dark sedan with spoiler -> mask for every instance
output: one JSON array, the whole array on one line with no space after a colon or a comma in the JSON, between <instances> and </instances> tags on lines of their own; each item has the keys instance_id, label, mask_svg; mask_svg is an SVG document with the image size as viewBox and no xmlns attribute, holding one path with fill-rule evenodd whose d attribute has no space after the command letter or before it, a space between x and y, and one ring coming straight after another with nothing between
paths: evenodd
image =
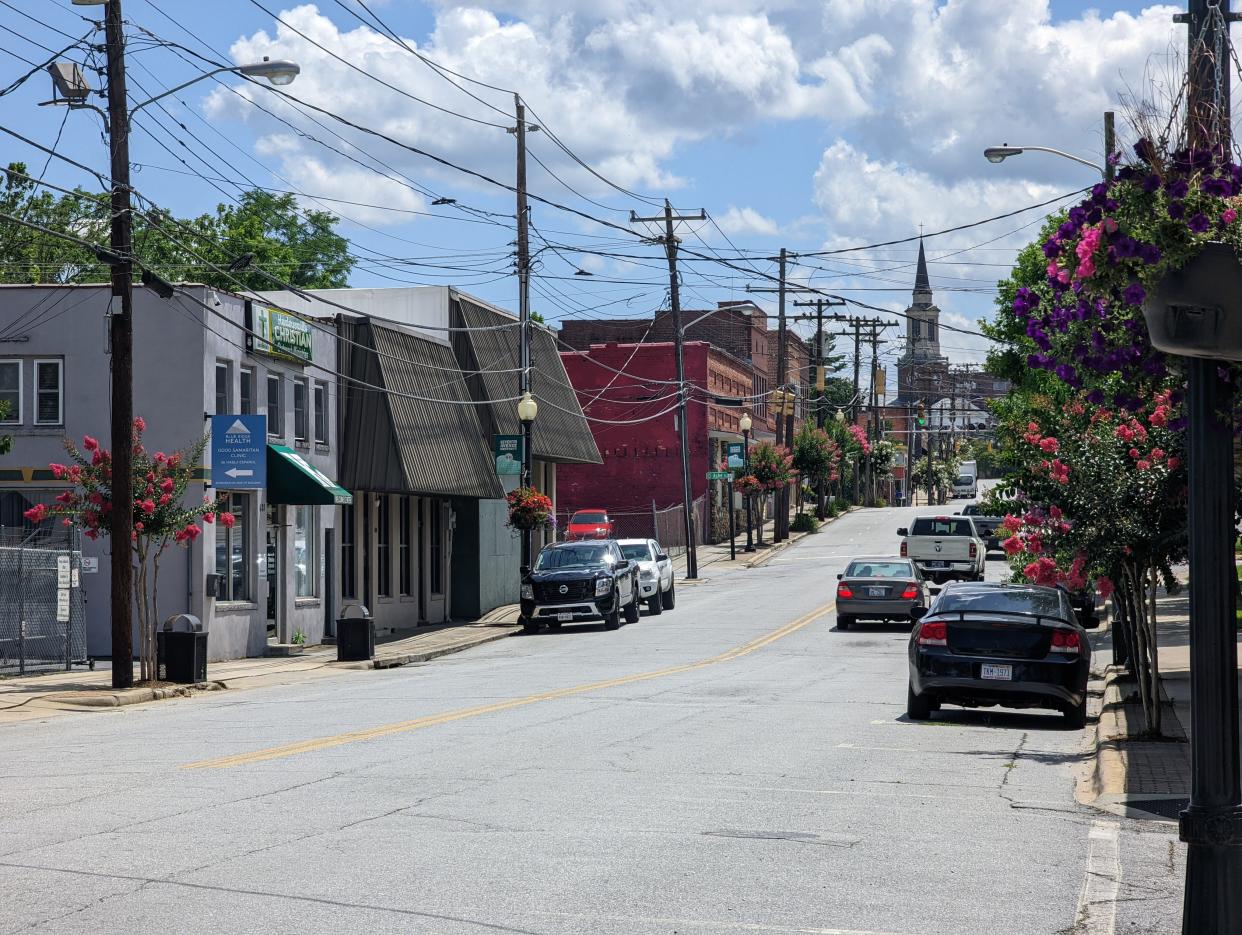
<instances>
[{"instance_id":1,"label":"dark sedan with spoiler","mask_svg":"<svg viewBox=\"0 0 1242 935\"><path fill-rule=\"evenodd\" d=\"M925 720L945 702L966 707L1051 708L1063 712L1071 728L1084 726L1091 645L1065 591L1032 585L984 583L957 583L946 586L915 626L910 639L907 714L911 720Z\"/></svg>"}]
</instances>

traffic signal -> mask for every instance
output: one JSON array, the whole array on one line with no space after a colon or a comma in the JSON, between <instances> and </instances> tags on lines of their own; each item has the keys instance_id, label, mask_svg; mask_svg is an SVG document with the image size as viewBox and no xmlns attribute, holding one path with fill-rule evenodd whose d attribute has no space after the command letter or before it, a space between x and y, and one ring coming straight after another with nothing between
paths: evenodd
<instances>
[{"instance_id":1,"label":"traffic signal","mask_svg":"<svg viewBox=\"0 0 1242 935\"><path fill-rule=\"evenodd\" d=\"M924 404L920 402L917 406L917 424L921 427L926 427L927 422Z\"/></svg>"}]
</instances>

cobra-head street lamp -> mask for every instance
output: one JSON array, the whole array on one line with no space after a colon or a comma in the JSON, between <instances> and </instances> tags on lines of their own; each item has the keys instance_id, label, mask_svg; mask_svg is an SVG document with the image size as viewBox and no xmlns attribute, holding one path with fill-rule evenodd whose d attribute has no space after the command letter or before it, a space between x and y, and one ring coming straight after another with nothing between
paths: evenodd
<instances>
[{"instance_id":1,"label":"cobra-head street lamp","mask_svg":"<svg viewBox=\"0 0 1242 935\"><path fill-rule=\"evenodd\" d=\"M991 163L998 164L1012 156L1020 155L1028 151L1044 152L1062 157L1094 169L1102 175L1105 171L1104 167L1081 157L1053 148L1041 146L1011 146L1006 143L999 146L988 147L984 151L984 156Z\"/></svg>"}]
</instances>

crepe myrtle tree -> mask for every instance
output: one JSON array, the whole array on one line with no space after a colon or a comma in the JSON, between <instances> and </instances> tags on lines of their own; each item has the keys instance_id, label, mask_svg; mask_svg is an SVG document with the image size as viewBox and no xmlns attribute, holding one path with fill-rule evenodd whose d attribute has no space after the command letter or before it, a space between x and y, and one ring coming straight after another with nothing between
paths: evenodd
<instances>
[{"instance_id":1,"label":"crepe myrtle tree","mask_svg":"<svg viewBox=\"0 0 1242 935\"><path fill-rule=\"evenodd\" d=\"M199 522L234 526L233 513L222 510L220 501L206 496L198 506L185 507L186 493L207 442L205 436L189 447L167 454L163 451L149 452L142 443L146 422L141 416L133 419L133 488L134 492L131 555L135 570L134 587L139 623L141 680L156 680L156 629L158 621L158 579L162 552L171 544L187 547L203 532ZM115 507L112 494L112 454L88 434L79 448L70 438L63 441L71 464L52 463L49 467L54 477L70 484L50 505L40 504L25 512L25 518L34 523L58 519L66 526L79 525L90 540L108 533L110 515Z\"/></svg>"},{"instance_id":2,"label":"crepe myrtle tree","mask_svg":"<svg viewBox=\"0 0 1242 935\"><path fill-rule=\"evenodd\" d=\"M840 445L824 431L816 428L811 423L805 423L794 437L791 464L804 483L816 488L821 484L826 484L838 480L842 455ZM799 492L799 513L802 513L803 501L801 486Z\"/></svg>"},{"instance_id":3,"label":"crepe myrtle tree","mask_svg":"<svg viewBox=\"0 0 1242 935\"><path fill-rule=\"evenodd\" d=\"M1169 388L1146 399L1137 411L1092 406L1080 397L1061 409L1035 397L1024 422L1005 422L1000 428L1004 442L1021 460L999 493L1019 508L1004 517L1004 546L1016 578L1043 585L1061 585L1076 593L1092 589L1114 602L1119 625L1126 630L1145 718L1144 733L1155 736L1161 732L1156 624L1156 593L1161 582L1172 593L1178 586L1171 567L1186 558L1186 476L1180 430L1172 427L1180 418Z\"/></svg>"}]
</instances>

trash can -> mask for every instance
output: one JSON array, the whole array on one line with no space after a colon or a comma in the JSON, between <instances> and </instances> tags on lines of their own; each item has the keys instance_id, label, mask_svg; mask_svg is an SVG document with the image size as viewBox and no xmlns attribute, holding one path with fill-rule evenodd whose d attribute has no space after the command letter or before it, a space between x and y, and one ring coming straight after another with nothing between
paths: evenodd
<instances>
[{"instance_id":1,"label":"trash can","mask_svg":"<svg viewBox=\"0 0 1242 935\"><path fill-rule=\"evenodd\" d=\"M188 614L175 614L167 619L156 634L157 666L157 680L188 684L205 682L207 678L207 644L208 634L198 617Z\"/></svg>"},{"instance_id":2,"label":"trash can","mask_svg":"<svg viewBox=\"0 0 1242 935\"><path fill-rule=\"evenodd\" d=\"M336 622L336 633L338 661L360 661L372 659L374 654L374 623L367 608L360 604L351 604L345 606Z\"/></svg>"}]
</instances>

